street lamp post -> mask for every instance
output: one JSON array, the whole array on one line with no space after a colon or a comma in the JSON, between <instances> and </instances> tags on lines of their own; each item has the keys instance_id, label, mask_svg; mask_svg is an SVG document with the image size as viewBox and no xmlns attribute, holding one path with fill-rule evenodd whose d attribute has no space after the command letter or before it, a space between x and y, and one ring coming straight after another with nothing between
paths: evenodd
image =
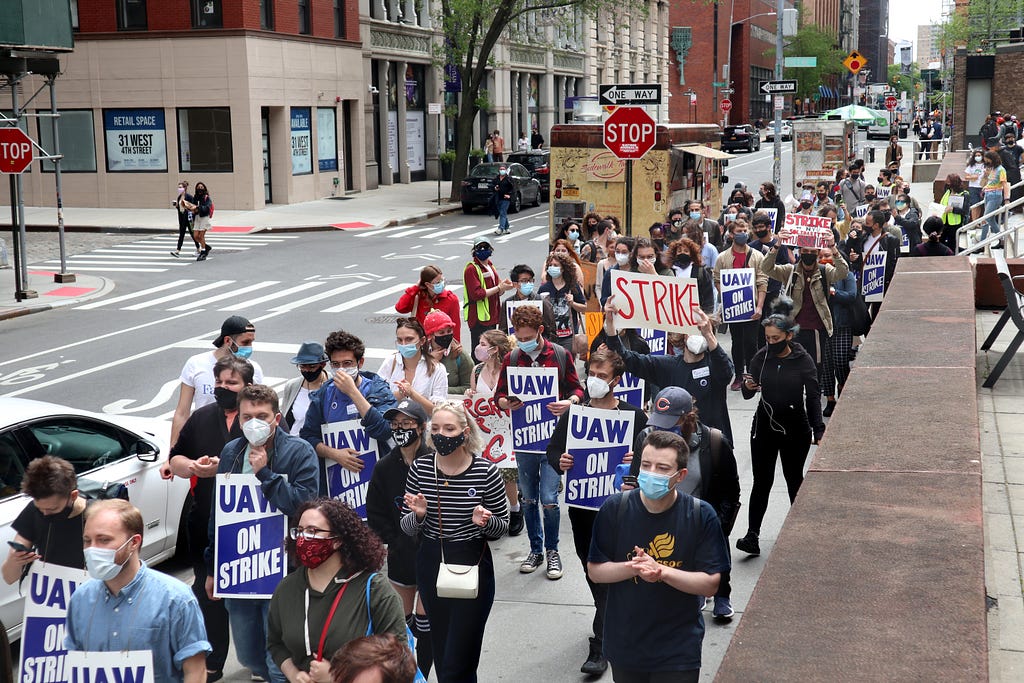
<instances>
[{"instance_id":1,"label":"street lamp post","mask_svg":"<svg viewBox=\"0 0 1024 683\"><path fill-rule=\"evenodd\" d=\"M781 188L781 123L782 109L773 101L774 112L773 161L773 182L776 188ZM775 78L777 81L783 79L783 54L784 50L783 35L784 0L777 0L776 13L776 25L777 29L776 46Z\"/></svg>"}]
</instances>

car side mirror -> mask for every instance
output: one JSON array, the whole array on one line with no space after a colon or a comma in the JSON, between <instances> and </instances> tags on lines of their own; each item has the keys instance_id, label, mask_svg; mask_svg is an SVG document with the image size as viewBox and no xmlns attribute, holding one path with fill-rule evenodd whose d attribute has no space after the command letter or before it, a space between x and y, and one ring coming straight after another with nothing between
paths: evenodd
<instances>
[{"instance_id":1,"label":"car side mirror","mask_svg":"<svg viewBox=\"0 0 1024 683\"><path fill-rule=\"evenodd\" d=\"M139 440L134 445L132 450L137 459L143 462L155 462L159 455L159 448L152 444L144 440Z\"/></svg>"}]
</instances>

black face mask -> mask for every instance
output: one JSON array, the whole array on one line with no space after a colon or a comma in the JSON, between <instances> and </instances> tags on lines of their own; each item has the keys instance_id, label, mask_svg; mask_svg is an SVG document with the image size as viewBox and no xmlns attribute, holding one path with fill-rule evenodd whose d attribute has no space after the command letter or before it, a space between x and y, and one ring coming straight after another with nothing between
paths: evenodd
<instances>
[{"instance_id":1,"label":"black face mask","mask_svg":"<svg viewBox=\"0 0 1024 683\"><path fill-rule=\"evenodd\" d=\"M692 262L692 258L688 255L678 255L675 260L675 264L682 268L686 268L690 266Z\"/></svg>"},{"instance_id":2,"label":"black face mask","mask_svg":"<svg viewBox=\"0 0 1024 683\"><path fill-rule=\"evenodd\" d=\"M414 443L418 438L418 430L414 428L412 429L396 429L392 431L392 436L396 444L400 447L406 447Z\"/></svg>"},{"instance_id":3,"label":"black face mask","mask_svg":"<svg viewBox=\"0 0 1024 683\"><path fill-rule=\"evenodd\" d=\"M767 343L766 345L768 352L775 356L778 356L783 353L786 349L788 345L788 341L782 339L782 341L771 343Z\"/></svg>"},{"instance_id":4,"label":"black face mask","mask_svg":"<svg viewBox=\"0 0 1024 683\"><path fill-rule=\"evenodd\" d=\"M770 230L768 229L763 229L759 230L755 230L755 235L759 238L763 238L769 235Z\"/></svg>"},{"instance_id":5,"label":"black face mask","mask_svg":"<svg viewBox=\"0 0 1024 683\"><path fill-rule=\"evenodd\" d=\"M464 443L465 439L465 433L460 433L455 436L448 436L439 434L431 434L431 440L438 455L444 457L450 455Z\"/></svg>"},{"instance_id":6,"label":"black face mask","mask_svg":"<svg viewBox=\"0 0 1024 683\"><path fill-rule=\"evenodd\" d=\"M318 379L322 375L323 369L322 367L316 370L300 370L302 377L308 382L312 382Z\"/></svg>"},{"instance_id":7,"label":"black face mask","mask_svg":"<svg viewBox=\"0 0 1024 683\"><path fill-rule=\"evenodd\" d=\"M226 387L215 387L214 392L215 401L222 410L228 411L232 411L237 408L238 400L238 392L231 390Z\"/></svg>"},{"instance_id":8,"label":"black face mask","mask_svg":"<svg viewBox=\"0 0 1024 683\"><path fill-rule=\"evenodd\" d=\"M445 335L435 335L435 342L439 348L448 348L451 344L454 338L454 334L449 334Z\"/></svg>"},{"instance_id":9,"label":"black face mask","mask_svg":"<svg viewBox=\"0 0 1024 683\"><path fill-rule=\"evenodd\" d=\"M886 221L890 221L892 213L891 210L885 210L887 211L883 211L883 215Z\"/></svg>"},{"instance_id":10,"label":"black face mask","mask_svg":"<svg viewBox=\"0 0 1024 683\"><path fill-rule=\"evenodd\" d=\"M807 253L802 253L800 257L802 263L806 266L812 266L817 263L817 254Z\"/></svg>"},{"instance_id":11,"label":"black face mask","mask_svg":"<svg viewBox=\"0 0 1024 683\"><path fill-rule=\"evenodd\" d=\"M872 202L876 199L876 195L874 194L865 194L865 201L868 202Z\"/></svg>"},{"instance_id":12,"label":"black face mask","mask_svg":"<svg viewBox=\"0 0 1024 683\"><path fill-rule=\"evenodd\" d=\"M665 240L662 238L655 238L654 240L653 238L653 243L661 249L664 249L665 245Z\"/></svg>"}]
</instances>

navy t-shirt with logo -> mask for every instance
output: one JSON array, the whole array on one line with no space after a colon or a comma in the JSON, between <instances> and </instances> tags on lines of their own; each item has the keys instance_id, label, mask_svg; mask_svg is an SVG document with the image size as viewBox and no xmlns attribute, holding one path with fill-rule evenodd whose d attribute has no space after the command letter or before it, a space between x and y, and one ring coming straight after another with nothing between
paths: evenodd
<instances>
[{"instance_id":1,"label":"navy t-shirt with logo","mask_svg":"<svg viewBox=\"0 0 1024 683\"><path fill-rule=\"evenodd\" d=\"M639 546L659 563L669 567L712 574L728 571L731 565L727 546L716 514L710 503L699 501L699 514L690 495L678 494L676 502L665 512L654 514L647 511L637 490L629 495L616 494L608 498L602 506L595 520L588 560L593 563L624 562L631 556L634 546ZM603 638L605 655L610 662L622 668L647 672L695 670L701 667L701 649L704 627L696 596L682 592L662 582L650 583L638 577L609 585L609 590ZM620 504L627 508L620 513Z\"/></svg>"}]
</instances>

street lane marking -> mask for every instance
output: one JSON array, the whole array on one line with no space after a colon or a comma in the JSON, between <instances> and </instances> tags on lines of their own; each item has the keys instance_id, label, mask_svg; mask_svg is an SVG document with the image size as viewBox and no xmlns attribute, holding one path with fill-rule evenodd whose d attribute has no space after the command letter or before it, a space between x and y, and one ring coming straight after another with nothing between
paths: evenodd
<instances>
[{"instance_id":1,"label":"street lane marking","mask_svg":"<svg viewBox=\"0 0 1024 683\"><path fill-rule=\"evenodd\" d=\"M90 260L113 261L130 261L134 260L141 261L153 261L157 260L171 263L180 262L168 254L123 254L107 254L109 253L99 254L90 252L90 253L74 255L66 257L68 261L86 259Z\"/></svg>"},{"instance_id":2,"label":"street lane marking","mask_svg":"<svg viewBox=\"0 0 1024 683\"><path fill-rule=\"evenodd\" d=\"M104 306L150 295L162 291L179 287L194 282L190 279L180 279L136 292L75 307L75 310L90 310Z\"/></svg>"},{"instance_id":3,"label":"street lane marking","mask_svg":"<svg viewBox=\"0 0 1024 683\"><path fill-rule=\"evenodd\" d=\"M107 267L97 268L76 266L74 270L85 272L136 272L157 273L166 272L167 268L125 268ZM44 270L59 272L59 268L57 269L50 267L38 266Z\"/></svg>"},{"instance_id":4,"label":"street lane marking","mask_svg":"<svg viewBox=\"0 0 1024 683\"><path fill-rule=\"evenodd\" d=\"M324 313L337 313L349 310L370 301L405 290L409 285L406 283L402 283L374 293L353 299L341 304L321 311Z\"/></svg>"},{"instance_id":5,"label":"street lane marking","mask_svg":"<svg viewBox=\"0 0 1024 683\"><path fill-rule=\"evenodd\" d=\"M176 292L172 294L122 308L122 310L140 310L154 306L168 301L179 300L187 296L232 284L236 281L232 280L219 280L207 284L193 287L183 292Z\"/></svg>"},{"instance_id":6,"label":"street lane marking","mask_svg":"<svg viewBox=\"0 0 1024 683\"><path fill-rule=\"evenodd\" d=\"M399 231L406 230L410 227L407 225L400 226L397 226L370 231L354 233L354 237L361 238L372 237L384 234Z\"/></svg>"},{"instance_id":7,"label":"street lane marking","mask_svg":"<svg viewBox=\"0 0 1024 683\"><path fill-rule=\"evenodd\" d=\"M315 282L307 282L300 285L279 291L254 299L245 300L236 305L217 309L220 311L231 311L280 298L301 291L303 291L319 284Z\"/></svg>"},{"instance_id":8,"label":"street lane marking","mask_svg":"<svg viewBox=\"0 0 1024 683\"><path fill-rule=\"evenodd\" d=\"M347 283L344 285L295 301L289 302L280 306L272 307L269 310L277 312L287 312L291 310L296 310L304 305L325 299L371 284L370 282L360 280ZM314 285L324 284L321 282L308 283Z\"/></svg>"},{"instance_id":9,"label":"street lane marking","mask_svg":"<svg viewBox=\"0 0 1024 683\"><path fill-rule=\"evenodd\" d=\"M428 232L432 230L432 227L427 227L425 228L417 228L397 233L390 235L390 238L397 238L404 237L424 232Z\"/></svg>"},{"instance_id":10,"label":"street lane marking","mask_svg":"<svg viewBox=\"0 0 1024 683\"><path fill-rule=\"evenodd\" d=\"M197 308L203 307L211 303L275 285L280 284L280 281L266 281L233 290L229 292L202 299L178 306L166 309L172 311L191 310Z\"/></svg>"}]
</instances>

